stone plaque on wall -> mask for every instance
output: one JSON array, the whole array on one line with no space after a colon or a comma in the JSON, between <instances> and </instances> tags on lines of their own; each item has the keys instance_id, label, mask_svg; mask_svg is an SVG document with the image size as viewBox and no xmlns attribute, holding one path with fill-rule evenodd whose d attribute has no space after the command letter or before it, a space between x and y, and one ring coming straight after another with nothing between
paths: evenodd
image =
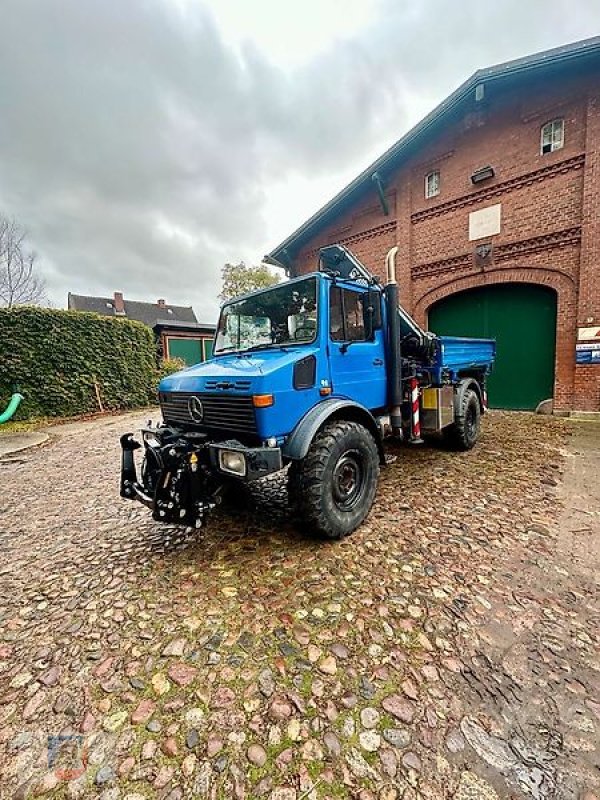
<instances>
[{"instance_id":1,"label":"stone plaque on wall","mask_svg":"<svg viewBox=\"0 0 600 800\"><path fill-rule=\"evenodd\" d=\"M495 235L500 233L501 225L501 203L480 209L469 214L469 241L473 241L479 239Z\"/></svg>"}]
</instances>

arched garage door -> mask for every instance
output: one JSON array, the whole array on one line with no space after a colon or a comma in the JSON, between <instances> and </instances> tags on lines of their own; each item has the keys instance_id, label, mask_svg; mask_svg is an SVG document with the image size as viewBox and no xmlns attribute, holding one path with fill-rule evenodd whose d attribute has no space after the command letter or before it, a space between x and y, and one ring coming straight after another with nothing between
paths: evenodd
<instances>
[{"instance_id":1,"label":"arched garage door","mask_svg":"<svg viewBox=\"0 0 600 800\"><path fill-rule=\"evenodd\" d=\"M440 334L496 338L497 342L496 365L487 385L490 407L512 409L535 409L538 403L553 396L556 325L556 295L553 290L538 285L514 283L494 285L465 291L450 296L433 305L429 311L429 329Z\"/></svg>"}]
</instances>

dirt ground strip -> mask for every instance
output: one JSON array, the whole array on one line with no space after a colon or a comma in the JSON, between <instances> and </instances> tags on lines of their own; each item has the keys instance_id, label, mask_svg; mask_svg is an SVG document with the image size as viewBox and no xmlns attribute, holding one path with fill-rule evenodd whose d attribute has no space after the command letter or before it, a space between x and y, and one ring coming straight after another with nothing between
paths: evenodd
<instances>
[{"instance_id":1,"label":"dirt ground strip","mask_svg":"<svg viewBox=\"0 0 600 800\"><path fill-rule=\"evenodd\" d=\"M0 797L138 799L223 798L406 800L517 798L588 800L600 795L598 731L600 725L598 585L600 514L600 426L521 414L492 413L485 419L482 441L472 453L454 453L430 447L396 449L399 459L384 470L374 510L361 530L339 544L321 543L295 528L280 481L260 486L252 511L217 514L201 532L162 527L152 521L146 509L118 498L118 436L145 421L140 415L59 428L49 444L0 463Z\"/></svg>"}]
</instances>

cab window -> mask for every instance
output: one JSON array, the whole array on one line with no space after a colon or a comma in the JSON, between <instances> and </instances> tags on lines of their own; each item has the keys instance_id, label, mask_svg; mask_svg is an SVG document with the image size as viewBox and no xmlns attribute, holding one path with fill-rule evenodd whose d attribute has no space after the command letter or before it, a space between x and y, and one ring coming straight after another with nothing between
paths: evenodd
<instances>
[{"instance_id":1,"label":"cab window","mask_svg":"<svg viewBox=\"0 0 600 800\"><path fill-rule=\"evenodd\" d=\"M334 286L330 290L330 336L333 341L365 341L365 333L363 299L364 294Z\"/></svg>"}]
</instances>

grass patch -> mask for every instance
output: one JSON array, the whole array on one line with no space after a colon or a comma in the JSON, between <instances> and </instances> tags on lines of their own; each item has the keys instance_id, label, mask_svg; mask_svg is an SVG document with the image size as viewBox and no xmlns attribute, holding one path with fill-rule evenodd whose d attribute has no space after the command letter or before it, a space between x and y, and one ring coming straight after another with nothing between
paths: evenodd
<instances>
[{"instance_id":1,"label":"grass patch","mask_svg":"<svg viewBox=\"0 0 600 800\"><path fill-rule=\"evenodd\" d=\"M30 420L12 420L0 426L0 436L4 435L30 432L35 431L50 424L55 421L48 417L40 417Z\"/></svg>"}]
</instances>

